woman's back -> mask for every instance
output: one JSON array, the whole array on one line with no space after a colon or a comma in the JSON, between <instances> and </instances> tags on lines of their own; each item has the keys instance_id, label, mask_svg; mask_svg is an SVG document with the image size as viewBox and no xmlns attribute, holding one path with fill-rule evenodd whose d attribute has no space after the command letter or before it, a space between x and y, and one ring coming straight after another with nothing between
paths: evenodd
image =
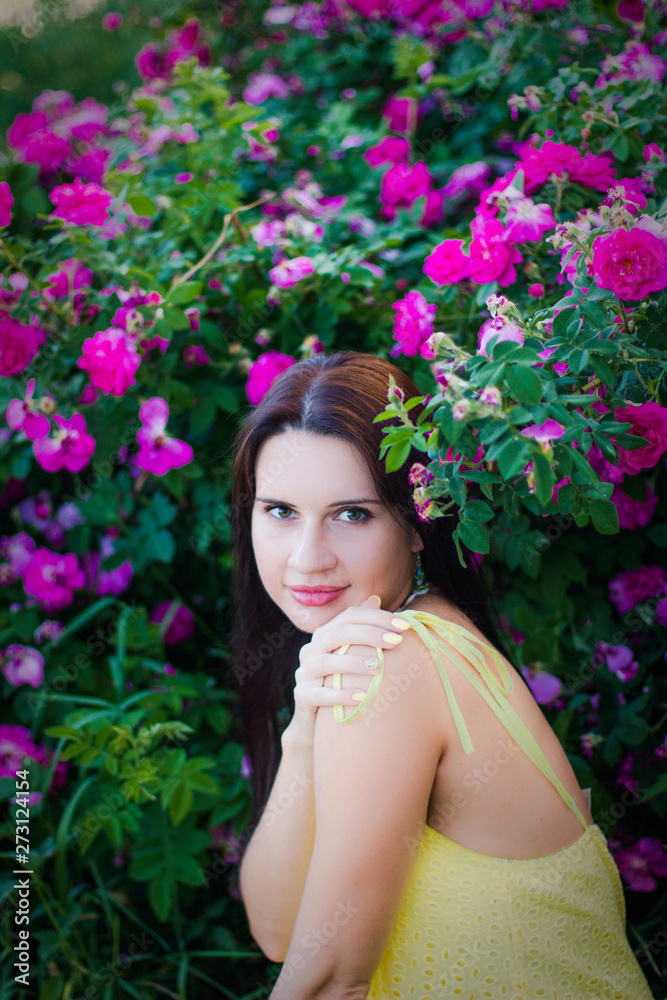
<instances>
[{"instance_id":1,"label":"woman's back","mask_svg":"<svg viewBox=\"0 0 667 1000\"><path fill-rule=\"evenodd\" d=\"M439 672L447 696L446 749L439 766L429 808L428 823L413 845L417 858L395 925L370 985L367 1000L439 997L479 1000L486 997L516 1000L543 997L553 1000L651 1000L651 992L627 939L625 903L620 877L602 832L592 819L565 754L525 685L508 663L486 644L487 657L481 658L480 632L425 611L421 609L401 612L424 641ZM439 648L456 667L444 669ZM491 849L467 847L462 842L492 845ZM493 853L505 846L509 855Z\"/></svg>"},{"instance_id":2,"label":"woman's back","mask_svg":"<svg viewBox=\"0 0 667 1000\"><path fill-rule=\"evenodd\" d=\"M581 823L527 754L518 747L501 720L486 703L479 692L459 669L448 668L448 678L475 748L473 753L466 753L460 741L448 702L443 696L443 741L448 747L439 762L426 821L431 827L457 842L478 851L508 858L531 858L552 853L573 842L581 833ZM508 660L501 657L511 679L512 690L501 698L514 709L543 752L557 777L572 797L589 825L594 820L563 748L523 679ZM415 599L410 610L424 612L460 626L483 642L488 642L478 628L457 609L450 605L432 588L429 593ZM482 648L488 667L499 682L498 671ZM427 646L422 645L423 651L430 665Z\"/></svg>"}]
</instances>

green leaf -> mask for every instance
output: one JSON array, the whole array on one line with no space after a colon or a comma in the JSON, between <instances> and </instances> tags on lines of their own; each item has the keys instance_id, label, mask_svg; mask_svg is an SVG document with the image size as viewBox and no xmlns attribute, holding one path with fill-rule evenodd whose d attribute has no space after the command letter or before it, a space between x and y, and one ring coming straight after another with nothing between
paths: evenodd
<instances>
[{"instance_id":1,"label":"green leaf","mask_svg":"<svg viewBox=\"0 0 667 1000\"><path fill-rule=\"evenodd\" d=\"M459 534L461 542L470 550L486 555L489 551L489 532L487 528L480 524L470 521L462 520L459 524Z\"/></svg>"},{"instance_id":2,"label":"green leaf","mask_svg":"<svg viewBox=\"0 0 667 1000\"><path fill-rule=\"evenodd\" d=\"M545 455L534 452L532 456L532 460L535 479L535 495L542 505L546 505L551 499L555 482L555 476L550 464Z\"/></svg>"},{"instance_id":3,"label":"green leaf","mask_svg":"<svg viewBox=\"0 0 667 1000\"><path fill-rule=\"evenodd\" d=\"M182 310L168 305L163 306L164 320L172 331L182 331L190 329L190 322Z\"/></svg>"},{"instance_id":4,"label":"green leaf","mask_svg":"<svg viewBox=\"0 0 667 1000\"><path fill-rule=\"evenodd\" d=\"M391 447L387 453L386 462L386 472L392 472L400 469L408 457L411 449L411 443L409 439L399 445Z\"/></svg>"},{"instance_id":5,"label":"green leaf","mask_svg":"<svg viewBox=\"0 0 667 1000\"><path fill-rule=\"evenodd\" d=\"M532 369L517 365L512 365L506 370L505 381L512 395L518 402L534 405L540 402L542 385L540 377Z\"/></svg>"},{"instance_id":6,"label":"green leaf","mask_svg":"<svg viewBox=\"0 0 667 1000\"><path fill-rule=\"evenodd\" d=\"M169 802L169 813L172 824L176 826L183 821L190 811L193 803L193 793L190 787L186 784L182 783L174 791ZM185 859L181 859L179 863Z\"/></svg>"},{"instance_id":7,"label":"green leaf","mask_svg":"<svg viewBox=\"0 0 667 1000\"><path fill-rule=\"evenodd\" d=\"M504 479L508 480L522 472L531 458L531 448L528 442L514 439L505 443L494 456L498 464L499 470Z\"/></svg>"},{"instance_id":8,"label":"green leaf","mask_svg":"<svg viewBox=\"0 0 667 1000\"><path fill-rule=\"evenodd\" d=\"M466 505L463 514L466 520L479 523L487 521L493 518L494 513L491 507L483 501L472 499Z\"/></svg>"},{"instance_id":9,"label":"green leaf","mask_svg":"<svg viewBox=\"0 0 667 1000\"><path fill-rule=\"evenodd\" d=\"M138 215L152 218L155 215L156 207L152 200L145 195L139 194L128 196L127 201L134 212Z\"/></svg>"},{"instance_id":10,"label":"green leaf","mask_svg":"<svg viewBox=\"0 0 667 1000\"><path fill-rule=\"evenodd\" d=\"M615 504L609 500L594 500L589 503L589 509L592 521L595 528L600 534L616 534L619 530L618 511Z\"/></svg>"},{"instance_id":11,"label":"green leaf","mask_svg":"<svg viewBox=\"0 0 667 1000\"><path fill-rule=\"evenodd\" d=\"M168 876L164 875L150 883L148 894L150 904L158 919L166 923L170 909L171 893L170 884Z\"/></svg>"},{"instance_id":12,"label":"green leaf","mask_svg":"<svg viewBox=\"0 0 667 1000\"><path fill-rule=\"evenodd\" d=\"M197 281L187 281L170 290L167 296L167 301L174 305L184 305L194 300L197 296L201 294L203 287L203 282Z\"/></svg>"}]
</instances>

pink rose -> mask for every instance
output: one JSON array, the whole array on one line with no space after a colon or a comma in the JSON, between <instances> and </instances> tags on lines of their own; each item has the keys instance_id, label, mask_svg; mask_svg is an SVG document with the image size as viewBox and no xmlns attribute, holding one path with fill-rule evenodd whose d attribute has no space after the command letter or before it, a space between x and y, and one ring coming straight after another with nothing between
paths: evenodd
<instances>
[{"instance_id":1,"label":"pink rose","mask_svg":"<svg viewBox=\"0 0 667 1000\"><path fill-rule=\"evenodd\" d=\"M471 272L471 260L462 250L463 240L449 239L437 245L425 260L422 270L437 285L453 284L468 278Z\"/></svg>"},{"instance_id":2,"label":"pink rose","mask_svg":"<svg viewBox=\"0 0 667 1000\"><path fill-rule=\"evenodd\" d=\"M0 183L0 228L10 225L11 220L11 209L14 203L14 200L8 183L4 181Z\"/></svg>"},{"instance_id":3,"label":"pink rose","mask_svg":"<svg viewBox=\"0 0 667 1000\"><path fill-rule=\"evenodd\" d=\"M483 356L487 356L487 347L492 337L497 337L496 344L505 341L513 341L519 344L523 344L524 337L520 329L514 325L505 321L504 317L499 316L488 319L482 326L479 332L477 352Z\"/></svg>"},{"instance_id":4,"label":"pink rose","mask_svg":"<svg viewBox=\"0 0 667 1000\"><path fill-rule=\"evenodd\" d=\"M13 319L6 313L0 312L0 376L7 377L22 373L31 363L39 352L40 347L46 339L46 334L42 329L32 325L24 325Z\"/></svg>"},{"instance_id":5,"label":"pink rose","mask_svg":"<svg viewBox=\"0 0 667 1000\"><path fill-rule=\"evenodd\" d=\"M506 286L516 281L516 272L514 264L522 262L524 258L518 250L509 241L508 236L500 221L477 215L471 224L473 239L470 246L471 279L481 285L496 281L502 286Z\"/></svg>"},{"instance_id":6,"label":"pink rose","mask_svg":"<svg viewBox=\"0 0 667 1000\"><path fill-rule=\"evenodd\" d=\"M135 373L141 362L135 343L128 339L124 331L114 327L98 332L92 337L86 339L82 346L83 355L77 361L77 367L88 372L92 385L107 394L123 396L131 386L135 384Z\"/></svg>"},{"instance_id":7,"label":"pink rose","mask_svg":"<svg viewBox=\"0 0 667 1000\"><path fill-rule=\"evenodd\" d=\"M310 275L314 272L314 266L312 260L306 256L301 256L282 261L269 271L269 277L272 283L281 288L287 288L291 287L299 281Z\"/></svg>"},{"instance_id":8,"label":"pink rose","mask_svg":"<svg viewBox=\"0 0 667 1000\"><path fill-rule=\"evenodd\" d=\"M620 299L643 299L652 292L661 290L667 286L667 239L649 230L656 228L653 220L643 219L629 231L619 228L610 233L598 236L592 244L594 277L598 287L611 289Z\"/></svg>"},{"instance_id":9,"label":"pink rose","mask_svg":"<svg viewBox=\"0 0 667 1000\"><path fill-rule=\"evenodd\" d=\"M250 404L254 406L259 404L269 390L274 381L282 372L295 363L295 358L276 351L269 351L260 355L250 367L246 387L246 391Z\"/></svg>"},{"instance_id":10,"label":"pink rose","mask_svg":"<svg viewBox=\"0 0 667 1000\"><path fill-rule=\"evenodd\" d=\"M78 176L72 184L67 184L56 187L50 192L49 197L56 208L51 215L73 225L81 225L102 226L109 217L109 208L114 196L96 183L83 184Z\"/></svg>"},{"instance_id":11,"label":"pink rose","mask_svg":"<svg viewBox=\"0 0 667 1000\"><path fill-rule=\"evenodd\" d=\"M89 462L96 446L95 439L87 433L85 417L76 412L69 420L59 414L54 414L53 418L58 427L55 437L43 436L33 442L33 453L40 466L47 472L57 472L64 468L70 472L78 472Z\"/></svg>"},{"instance_id":12,"label":"pink rose","mask_svg":"<svg viewBox=\"0 0 667 1000\"><path fill-rule=\"evenodd\" d=\"M118 30L121 26L124 19L122 14L115 12L110 12L105 14L102 20L102 26L104 30L112 32Z\"/></svg>"},{"instance_id":13,"label":"pink rose","mask_svg":"<svg viewBox=\"0 0 667 1000\"><path fill-rule=\"evenodd\" d=\"M375 168L387 163L407 162L410 151L410 144L404 137L386 136L377 144L369 148L362 156L370 166Z\"/></svg>"},{"instance_id":14,"label":"pink rose","mask_svg":"<svg viewBox=\"0 0 667 1000\"><path fill-rule=\"evenodd\" d=\"M429 305L420 291L412 290L404 298L391 306L396 312L393 330L394 339L399 342L392 348L391 356L395 357L401 352L407 356L414 356L418 353L425 358L432 359L436 356L426 343L433 332L433 319L437 309L436 305Z\"/></svg>"},{"instance_id":15,"label":"pink rose","mask_svg":"<svg viewBox=\"0 0 667 1000\"><path fill-rule=\"evenodd\" d=\"M652 401L615 409L615 419L620 422L630 422L632 426L627 433L636 434L647 439L648 444L636 449L624 449L619 446L619 468L633 476L643 468L652 468L667 449L667 409Z\"/></svg>"},{"instance_id":16,"label":"pink rose","mask_svg":"<svg viewBox=\"0 0 667 1000\"><path fill-rule=\"evenodd\" d=\"M622 615L636 605L652 597L663 594L667 585L667 574L662 567L642 565L641 569L622 572L609 582L609 598L615 606L618 614Z\"/></svg>"},{"instance_id":17,"label":"pink rose","mask_svg":"<svg viewBox=\"0 0 667 1000\"><path fill-rule=\"evenodd\" d=\"M619 519L619 528L626 530L634 530L648 525L652 519L658 500L648 480L646 486L646 497L643 501L632 498L622 490L619 486L615 486L611 499L617 508Z\"/></svg>"}]
</instances>

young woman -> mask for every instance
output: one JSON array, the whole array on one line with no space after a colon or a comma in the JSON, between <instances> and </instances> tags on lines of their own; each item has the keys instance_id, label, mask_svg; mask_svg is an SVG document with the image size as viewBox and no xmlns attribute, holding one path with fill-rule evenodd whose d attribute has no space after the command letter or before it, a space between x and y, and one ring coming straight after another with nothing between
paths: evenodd
<instances>
[{"instance_id":1,"label":"young woman","mask_svg":"<svg viewBox=\"0 0 667 1000\"><path fill-rule=\"evenodd\" d=\"M270 1000L374 1000L378 998L493 998L571 1000L650 1000L651 993L626 938L624 898L619 874L563 749L519 673L504 655L473 560L463 571L451 538L450 518L421 523L414 508L408 469L426 456L416 451L399 471L388 474L378 457L383 434L374 417L385 408L390 373L409 399L420 391L398 367L367 353L341 352L299 362L282 373L243 425L236 440L233 484L234 588L233 666L239 685L240 722L253 769L254 815L240 870L240 888L252 935L268 958L284 964Z\"/></svg>"}]
</instances>

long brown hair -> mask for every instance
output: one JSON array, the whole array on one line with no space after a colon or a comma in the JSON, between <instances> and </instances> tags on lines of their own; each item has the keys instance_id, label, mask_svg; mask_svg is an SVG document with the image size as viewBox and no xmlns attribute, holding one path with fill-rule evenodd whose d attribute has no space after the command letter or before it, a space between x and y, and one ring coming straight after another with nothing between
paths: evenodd
<instances>
[{"instance_id":1,"label":"long brown hair","mask_svg":"<svg viewBox=\"0 0 667 1000\"><path fill-rule=\"evenodd\" d=\"M375 416L386 408L390 374L407 399L423 395L407 374L387 360L368 353L341 351L329 355L318 354L294 364L276 378L269 390L240 427L235 440L232 485L232 548L233 556L230 641L232 685L238 689L238 721L241 727L241 738L252 767L253 811L250 827L256 826L269 795L281 757L280 735L294 713L294 677L300 649L312 636L296 627L268 595L259 577L251 540L251 514L254 501L256 461L262 444L269 438L290 429L340 438L356 447L365 461L380 500L405 523L417 529L423 541L422 563L426 579L437 587L476 624L493 645L504 653L496 627L489 594L481 580L473 556L462 546L467 568L461 566L452 536L456 519L444 516L425 523L418 518L407 473L414 461L424 464L425 454L413 448L404 466L388 474L379 456L385 423L372 423ZM409 410L414 423L424 404Z\"/></svg>"}]
</instances>

